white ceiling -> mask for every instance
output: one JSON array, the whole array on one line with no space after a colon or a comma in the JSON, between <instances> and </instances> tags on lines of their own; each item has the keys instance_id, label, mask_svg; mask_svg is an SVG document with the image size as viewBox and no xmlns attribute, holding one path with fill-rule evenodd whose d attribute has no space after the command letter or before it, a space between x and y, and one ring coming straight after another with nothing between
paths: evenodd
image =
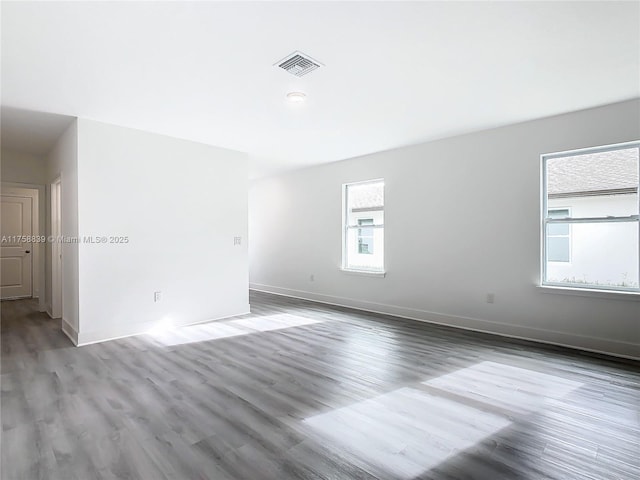
<instances>
[{"instance_id":1,"label":"white ceiling","mask_svg":"<svg viewBox=\"0 0 640 480\"><path fill-rule=\"evenodd\" d=\"M423 141L604 104L640 96L640 2L260 2L134 2L2 2L2 104L11 107L93 119L247 152L252 156L253 175L333 161ZM299 79L272 64L297 49L323 62L325 66ZM301 106L287 104L283 96L292 89L307 92L308 102Z\"/></svg>"}]
</instances>

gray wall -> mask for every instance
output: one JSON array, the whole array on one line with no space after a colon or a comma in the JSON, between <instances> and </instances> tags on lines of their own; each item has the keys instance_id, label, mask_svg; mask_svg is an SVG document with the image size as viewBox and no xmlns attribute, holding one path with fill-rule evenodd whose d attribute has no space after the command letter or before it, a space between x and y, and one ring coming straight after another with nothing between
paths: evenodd
<instances>
[{"instance_id":1,"label":"gray wall","mask_svg":"<svg viewBox=\"0 0 640 480\"><path fill-rule=\"evenodd\" d=\"M250 188L250 281L253 288L447 324L640 358L640 299L589 297L548 293L537 287L540 274L540 154L640 139L639 99L384 152L254 181ZM341 271L341 184L377 178L386 179L385 206L386 279L352 275ZM495 293L495 304L486 303L486 293Z\"/></svg>"}]
</instances>

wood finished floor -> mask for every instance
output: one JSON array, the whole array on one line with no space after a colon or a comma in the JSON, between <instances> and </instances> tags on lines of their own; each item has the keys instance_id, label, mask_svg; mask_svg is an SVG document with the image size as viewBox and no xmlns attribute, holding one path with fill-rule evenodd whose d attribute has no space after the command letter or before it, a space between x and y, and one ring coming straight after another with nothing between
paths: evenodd
<instances>
[{"instance_id":1,"label":"wood finished floor","mask_svg":"<svg viewBox=\"0 0 640 480\"><path fill-rule=\"evenodd\" d=\"M251 292L252 314L244 317L75 348L60 330L59 323L36 311L32 300L2 302L2 480L180 479L251 480L326 479L433 480L472 479L639 479L640 466L640 372L637 364L425 324Z\"/></svg>"}]
</instances>

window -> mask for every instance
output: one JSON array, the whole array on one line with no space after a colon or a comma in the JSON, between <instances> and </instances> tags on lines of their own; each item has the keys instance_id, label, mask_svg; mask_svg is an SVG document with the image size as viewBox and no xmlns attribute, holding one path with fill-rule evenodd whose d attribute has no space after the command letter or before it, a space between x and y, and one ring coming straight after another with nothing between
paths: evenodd
<instances>
[{"instance_id":1,"label":"window","mask_svg":"<svg viewBox=\"0 0 640 480\"><path fill-rule=\"evenodd\" d=\"M343 269L370 272L384 272L384 180L375 180L365 182L347 184L343 186Z\"/></svg>"},{"instance_id":2,"label":"window","mask_svg":"<svg viewBox=\"0 0 640 480\"><path fill-rule=\"evenodd\" d=\"M547 257L549 262L570 262L570 224L554 224L549 226L548 230L547 249ZM569 209L553 209L549 208L548 213L548 217L554 219L570 217Z\"/></svg>"},{"instance_id":3,"label":"window","mask_svg":"<svg viewBox=\"0 0 640 480\"><path fill-rule=\"evenodd\" d=\"M640 292L639 278L640 266L640 228L638 199L640 142L622 144L593 148L576 151L543 155L542 285L546 285L608 290Z\"/></svg>"}]
</instances>

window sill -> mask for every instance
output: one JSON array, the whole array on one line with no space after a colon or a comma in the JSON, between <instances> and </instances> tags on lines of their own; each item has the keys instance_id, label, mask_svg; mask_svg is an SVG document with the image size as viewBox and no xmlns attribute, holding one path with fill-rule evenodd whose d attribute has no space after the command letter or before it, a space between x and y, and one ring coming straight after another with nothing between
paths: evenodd
<instances>
[{"instance_id":1,"label":"window sill","mask_svg":"<svg viewBox=\"0 0 640 480\"><path fill-rule=\"evenodd\" d=\"M344 268L340 268L341 271L347 274L361 276L384 278L386 275L386 271L365 270L361 270Z\"/></svg>"},{"instance_id":2,"label":"window sill","mask_svg":"<svg viewBox=\"0 0 640 480\"><path fill-rule=\"evenodd\" d=\"M602 298L620 300L640 301L640 292L626 291L620 291L586 288L569 287L546 285L539 285L535 287L541 290L541 292L546 293L587 297L594 298Z\"/></svg>"}]
</instances>

